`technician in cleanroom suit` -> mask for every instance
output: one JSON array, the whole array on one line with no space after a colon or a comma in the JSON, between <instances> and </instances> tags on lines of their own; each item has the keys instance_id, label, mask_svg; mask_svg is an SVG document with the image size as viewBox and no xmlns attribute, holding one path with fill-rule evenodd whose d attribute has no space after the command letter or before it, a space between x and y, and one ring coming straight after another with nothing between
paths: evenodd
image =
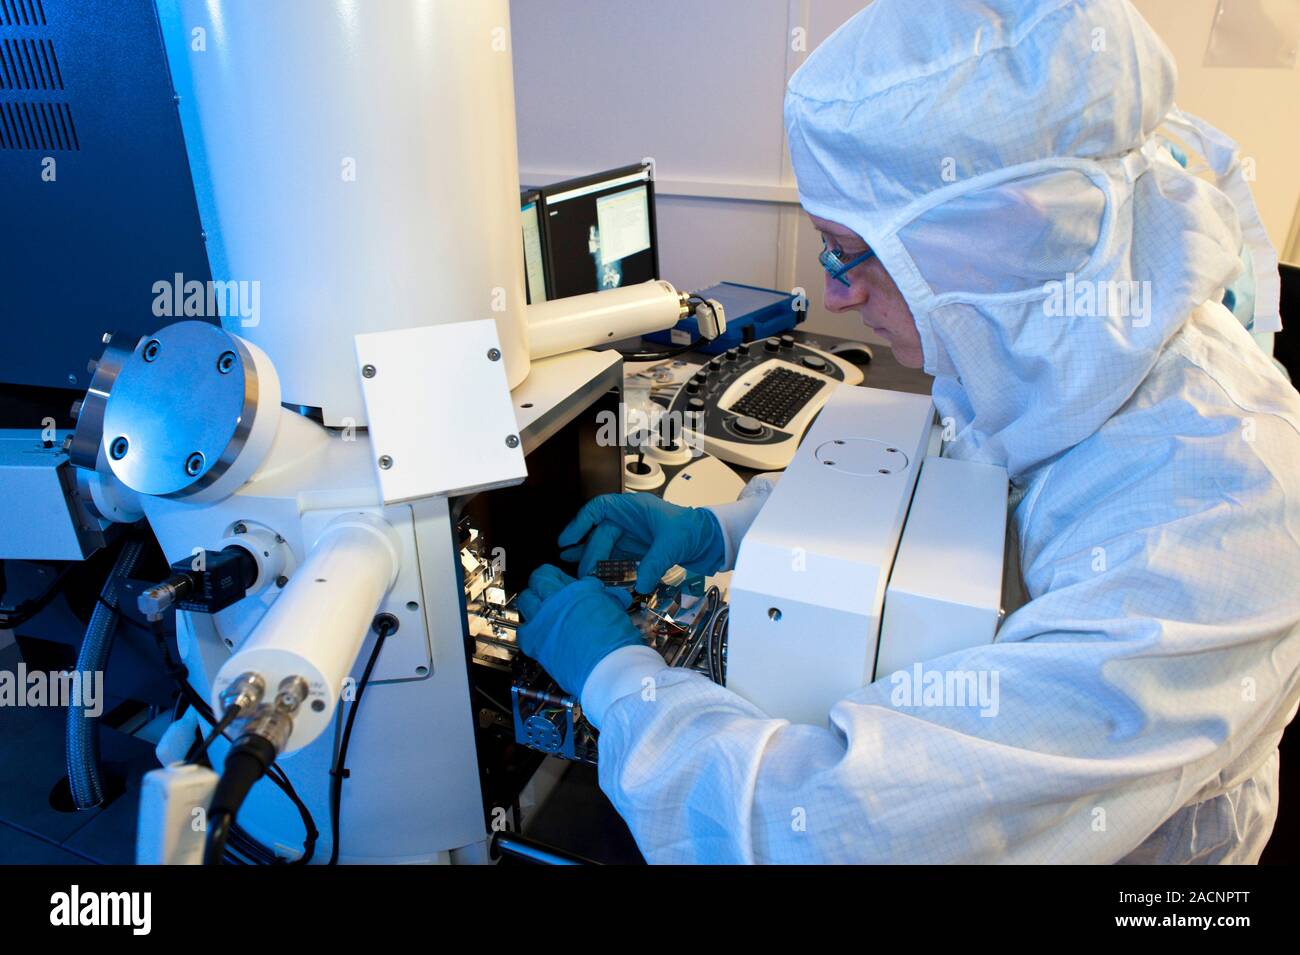
<instances>
[{"instance_id":1,"label":"technician in cleanroom suit","mask_svg":"<svg viewBox=\"0 0 1300 955\"><path fill-rule=\"evenodd\" d=\"M1114 862L1255 862L1276 819L1279 735L1296 711L1300 672L1300 398L1219 300L1240 272L1244 245L1256 267L1256 332L1277 329L1278 273L1229 139L1174 109L1175 68L1169 53L1127 0L945 0L917 16L911 2L878 0L831 36L792 78L784 109L801 202L844 263L875 253L825 288L829 307L854 310L935 378L934 403L954 429L947 455L1007 467L1029 603L1006 618L993 645L953 653L926 666L1000 674L998 715L984 718L976 708L893 706L887 678L836 703L825 725L790 725L696 674L669 669L631 633L620 600L590 578L573 583L553 567L539 569L522 598L522 645L580 698L600 732L600 781L651 862ZM560 543L584 542L580 574L605 553L644 555L642 588L672 562L707 572L728 565L763 495L758 486L742 502L710 511L675 509L644 494L595 499L577 516ZM1074 289L1137 282L1148 298L1126 310L1061 304L1058 285L1073 275ZM1175 136L1203 158L1215 183L1195 178L1171 159L1165 136Z\"/></svg>"}]
</instances>

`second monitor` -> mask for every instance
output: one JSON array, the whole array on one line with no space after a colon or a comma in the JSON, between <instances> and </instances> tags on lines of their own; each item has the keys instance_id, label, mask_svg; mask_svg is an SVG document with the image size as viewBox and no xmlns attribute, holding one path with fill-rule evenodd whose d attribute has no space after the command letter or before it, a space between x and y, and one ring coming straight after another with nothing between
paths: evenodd
<instances>
[{"instance_id":1,"label":"second monitor","mask_svg":"<svg viewBox=\"0 0 1300 955\"><path fill-rule=\"evenodd\" d=\"M546 252L551 268L548 298L561 298L646 282L660 277L656 238L652 168L647 162L553 184L541 189Z\"/></svg>"}]
</instances>

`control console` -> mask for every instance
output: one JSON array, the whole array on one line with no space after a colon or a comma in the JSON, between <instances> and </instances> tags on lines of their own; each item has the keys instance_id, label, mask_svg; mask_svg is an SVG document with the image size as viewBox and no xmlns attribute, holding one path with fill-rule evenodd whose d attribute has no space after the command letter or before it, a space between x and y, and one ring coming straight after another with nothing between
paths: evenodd
<instances>
[{"instance_id":1,"label":"control console","mask_svg":"<svg viewBox=\"0 0 1300 955\"><path fill-rule=\"evenodd\" d=\"M801 438L837 384L857 385L864 379L861 370L831 354L796 342L793 336L785 335L738 345L710 360L685 382L668 408L705 451L724 461L761 470L781 470L791 462Z\"/></svg>"}]
</instances>

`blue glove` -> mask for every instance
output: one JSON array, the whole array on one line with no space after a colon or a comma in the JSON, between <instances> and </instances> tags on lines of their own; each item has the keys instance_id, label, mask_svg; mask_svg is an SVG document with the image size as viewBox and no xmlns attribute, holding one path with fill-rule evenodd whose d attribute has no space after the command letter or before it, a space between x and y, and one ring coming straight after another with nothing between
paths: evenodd
<instances>
[{"instance_id":1,"label":"blue glove","mask_svg":"<svg viewBox=\"0 0 1300 955\"><path fill-rule=\"evenodd\" d=\"M519 648L526 654L539 662L564 690L573 694L580 694L592 670L607 655L624 646L645 645L642 637L626 614L632 600L627 591L607 587L593 577L576 580L554 566L544 564L532 573L528 587L518 598L517 607L526 622L517 632Z\"/></svg>"},{"instance_id":2,"label":"blue glove","mask_svg":"<svg viewBox=\"0 0 1300 955\"><path fill-rule=\"evenodd\" d=\"M595 574L597 562L613 558L640 560L635 591L645 594L653 591L664 574L674 565L680 565L690 572L709 575L719 571L725 562L725 539L717 518L707 509L675 506L649 493L599 495L587 503L559 536L559 546L566 548L561 555L564 559L579 561L579 577ZM578 543L590 533L584 546Z\"/></svg>"}]
</instances>

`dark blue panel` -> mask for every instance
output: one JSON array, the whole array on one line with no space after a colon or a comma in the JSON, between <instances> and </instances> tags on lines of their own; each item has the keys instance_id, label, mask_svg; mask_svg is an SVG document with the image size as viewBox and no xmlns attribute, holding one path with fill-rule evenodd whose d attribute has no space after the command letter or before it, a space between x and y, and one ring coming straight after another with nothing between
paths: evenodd
<instances>
[{"instance_id":1,"label":"dark blue panel","mask_svg":"<svg viewBox=\"0 0 1300 955\"><path fill-rule=\"evenodd\" d=\"M153 316L154 283L182 273L186 280L208 281L210 273L167 62L152 0L0 0L0 382L68 388L88 386L87 360L101 353L100 335L109 328L142 335L170 321ZM44 179L51 158L55 162L53 182Z\"/></svg>"}]
</instances>

